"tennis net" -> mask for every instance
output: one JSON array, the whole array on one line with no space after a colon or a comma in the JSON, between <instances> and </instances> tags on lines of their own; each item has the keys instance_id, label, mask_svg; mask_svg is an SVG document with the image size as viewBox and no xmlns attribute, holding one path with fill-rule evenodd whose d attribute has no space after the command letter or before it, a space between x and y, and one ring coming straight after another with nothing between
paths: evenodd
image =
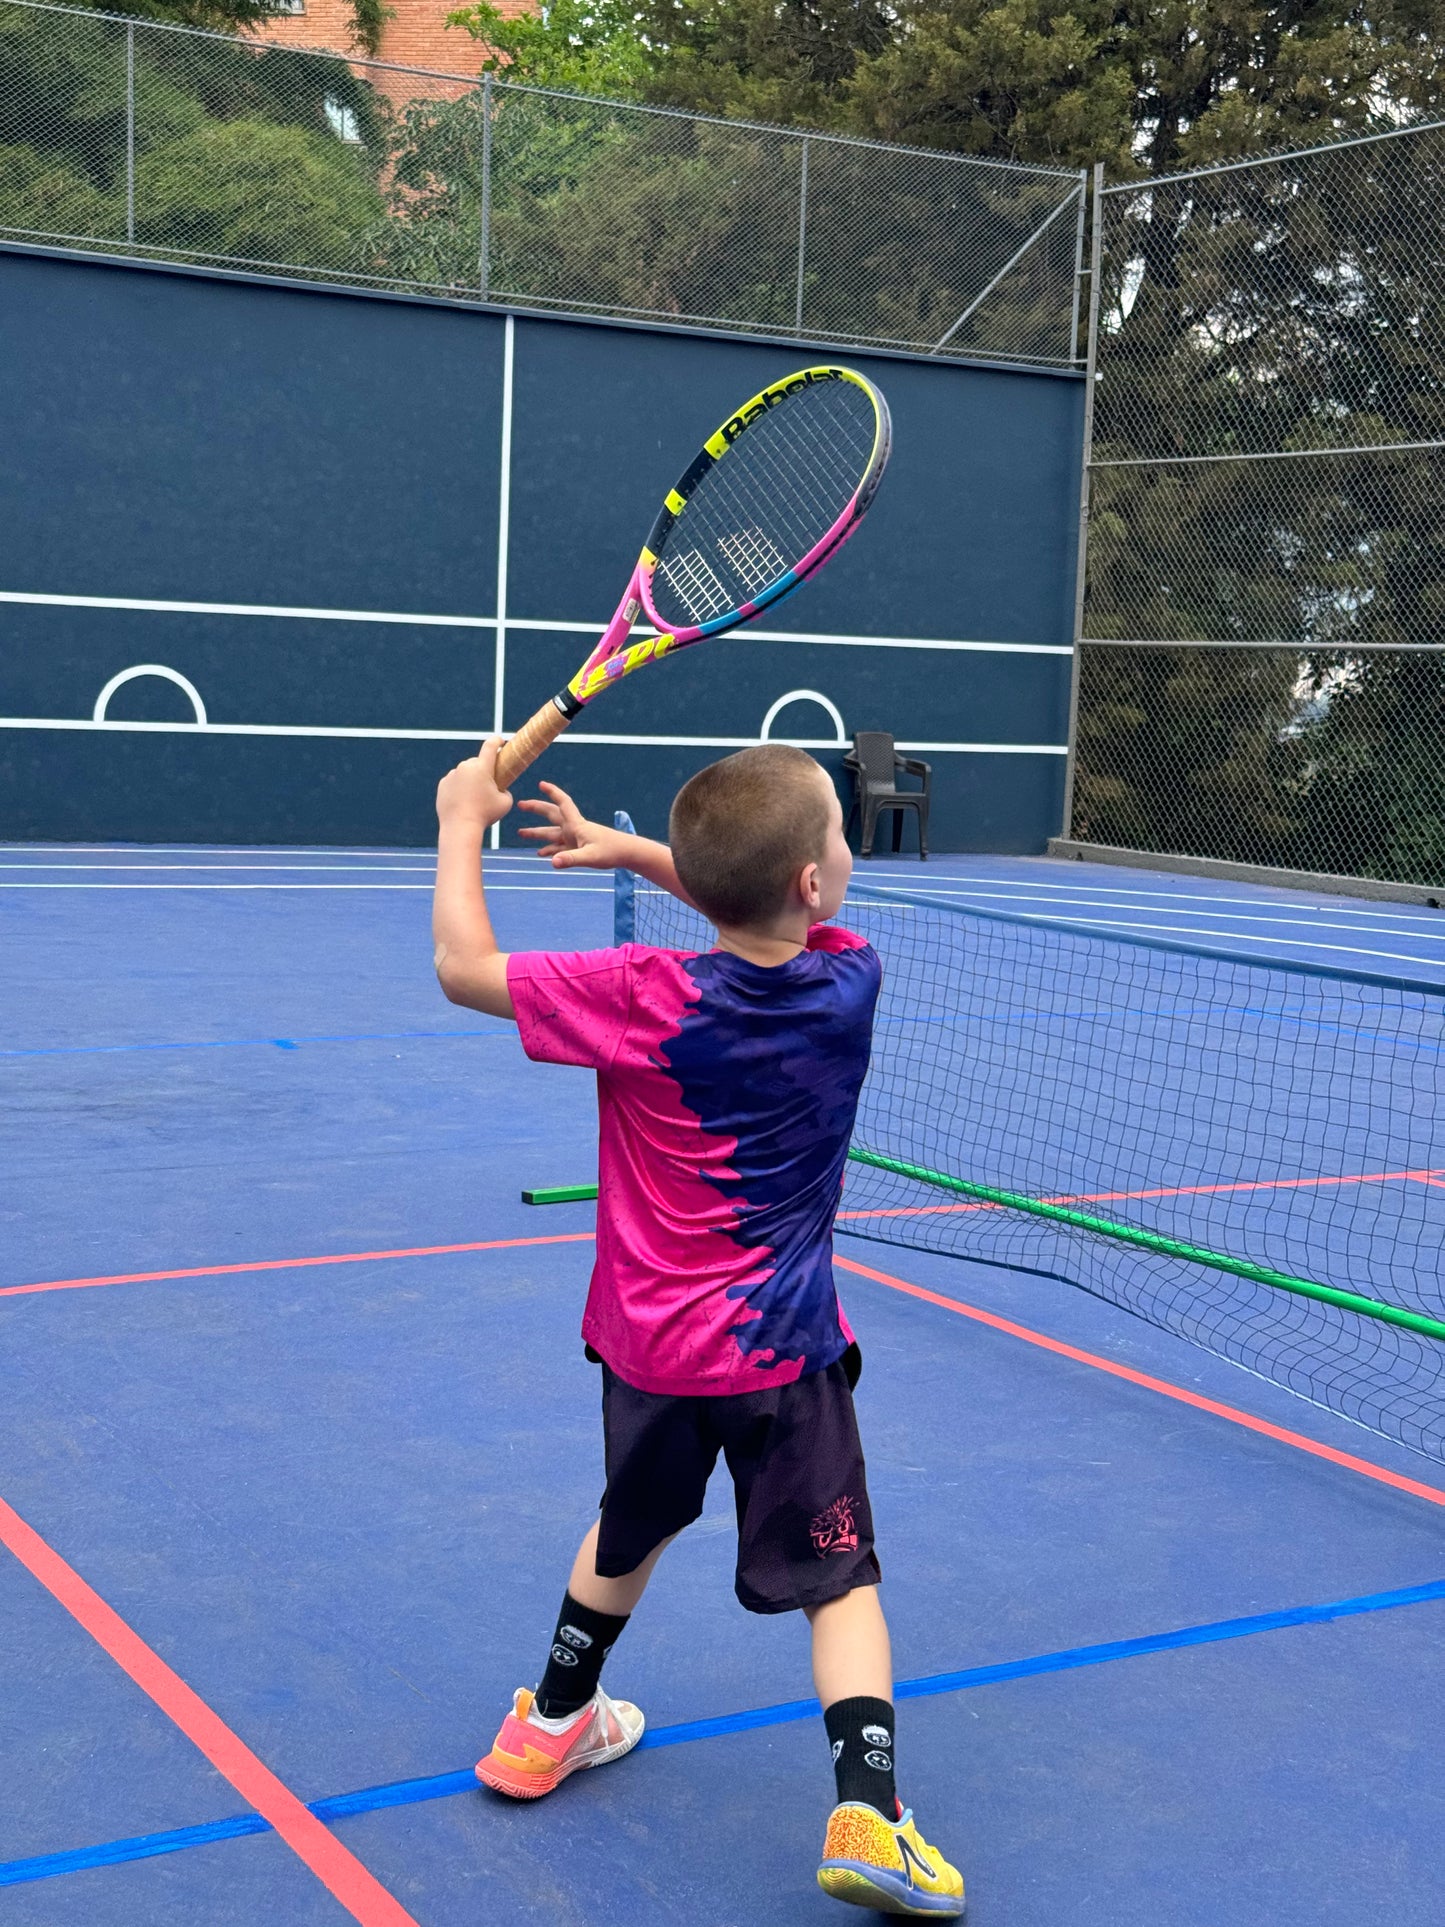
<instances>
[{"instance_id":1,"label":"tennis net","mask_svg":"<svg viewBox=\"0 0 1445 1927\"><path fill-rule=\"evenodd\" d=\"M874 943L884 963L884 985L837 1228L850 1233L1071 1282L1377 1433L1445 1461L1445 1125L1438 1093L1445 1042L1445 990L1425 983L1241 959L1217 952L931 901L926 897L855 883L839 921ZM712 947L704 919L662 892L619 887L618 937L683 949Z\"/></svg>"}]
</instances>

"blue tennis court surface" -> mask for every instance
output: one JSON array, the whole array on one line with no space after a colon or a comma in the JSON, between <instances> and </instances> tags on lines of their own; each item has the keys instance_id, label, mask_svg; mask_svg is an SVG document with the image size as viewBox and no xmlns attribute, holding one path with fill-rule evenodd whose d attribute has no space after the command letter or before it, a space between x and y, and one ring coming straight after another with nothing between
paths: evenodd
<instances>
[{"instance_id":1,"label":"blue tennis court surface","mask_svg":"<svg viewBox=\"0 0 1445 1927\"><path fill-rule=\"evenodd\" d=\"M527 1064L510 1027L446 1005L431 980L426 852L0 849L0 1139L1 1515L0 1608L7 1681L0 1717L0 1918L34 1927L289 1923L657 1923L773 1927L846 1918L812 1881L833 1787L799 1620L750 1618L733 1601L731 1502L720 1484L702 1521L670 1552L609 1666L608 1683L645 1707L651 1744L530 1808L501 1804L470 1781L515 1686L535 1679L570 1556L601 1491L597 1377L575 1337L590 1260L591 1206L522 1207L519 1190L595 1174L595 1119L588 1075ZM1445 1471L1059 1282L840 1236L840 1286L867 1360L859 1393L900 1685L900 1786L926 1833L963 1866L979 1927L1436 1927L1445 1914L1445 1751L1436 1684L1445 1655ZM1442 913L1060 863L963 857L859 866L867 880L1094 926L1187 930L1201 945L1445 981ZM490 864L499 937L513 948L609 942L611 888L503 853ZM287 1844L242 1792L251 1758L275 1777L274 1809L317 1807L334 1848ZM217 1722L209 1760L182 1728L199 1717L174 1680Z\"/></svg>"}]
</instances>

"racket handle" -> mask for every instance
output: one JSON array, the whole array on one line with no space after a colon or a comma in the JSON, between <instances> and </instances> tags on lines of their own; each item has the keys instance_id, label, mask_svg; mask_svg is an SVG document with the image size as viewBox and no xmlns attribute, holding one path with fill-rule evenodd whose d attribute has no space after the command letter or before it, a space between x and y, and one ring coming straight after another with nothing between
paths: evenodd
<instances>
[{"instance_id":1,"label":"racket handle","mask_svg":"<svg viewBox=\"0 0 1445 1927\"><path fill-rule=\"evenodd\" d=\"M521 729L502 748L498 755L496 767L496 780L499 788L507 790L567 726L571 718L561 710L554 699L544 704Z\"/></svg>"}]
</instances>

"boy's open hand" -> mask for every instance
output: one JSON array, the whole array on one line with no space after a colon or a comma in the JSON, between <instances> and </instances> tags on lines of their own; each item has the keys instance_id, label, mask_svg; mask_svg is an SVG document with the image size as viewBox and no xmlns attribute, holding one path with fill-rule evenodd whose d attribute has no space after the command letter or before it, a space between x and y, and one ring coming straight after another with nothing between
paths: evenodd
<instances>
[{"instance_id":1,"label":"boy's open hand","mask_svg":"<svg viewBox=\"0 0 1445 1927\"><path fill-rule=\"evenodd\" d=\"M608 870L623 866L629 839L625 833L584 818L569 795L556 785L542 781L539 785L546 799L524 799L519 807L545 819L544 825L521 828L519 835L540 846L538 854L550 860L555 869L581 867Z\"/></svg>"},{"instance_id":2,"label":"boy's open hand","mask_svg":"<svg viewBox=\"0 0 1445 1927\"><path fill-rule=\"evenodd\" d=\"M484 744L477 756L462 761L444 777L438 787L436 802L439 823L444 826L469 824L483 831L502 819L513 807L512 795L499 789L495 779L495 764L503 739L495 737Z\"/></svg>"}]
</instances>

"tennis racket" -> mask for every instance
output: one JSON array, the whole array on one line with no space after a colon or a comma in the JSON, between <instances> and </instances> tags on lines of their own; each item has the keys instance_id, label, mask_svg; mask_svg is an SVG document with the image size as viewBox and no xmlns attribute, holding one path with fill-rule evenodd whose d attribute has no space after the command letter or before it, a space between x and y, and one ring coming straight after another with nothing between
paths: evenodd
<instances>
[{"instance_id":1,"label":"tennis racket","mask_svg":"<svg viewBox=\"0 0 1445 1927\"><path fill-rule=\"evenodd\" d=\"M857 528L878 489L891 449L891 419L882 393L857 372L837 364L802 369L751 398L710 437L665 498L616 612L595 648L565 688L539 709L498 754L497 782L506 789L599 693L639 668L752 620L814 574ZM656 633L633 642L630 632L643 614Z\"/></svg>"}]
</instances>

